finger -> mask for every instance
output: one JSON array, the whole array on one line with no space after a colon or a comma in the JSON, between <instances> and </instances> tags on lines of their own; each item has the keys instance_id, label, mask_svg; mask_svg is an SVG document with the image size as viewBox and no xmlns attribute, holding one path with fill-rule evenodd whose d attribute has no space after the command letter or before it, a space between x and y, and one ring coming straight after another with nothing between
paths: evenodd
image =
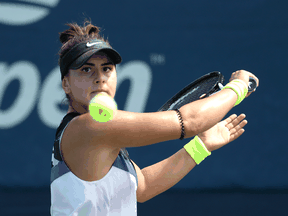
<instances>
[{"instance_id":1,"label":"finger","mask_svg":"<svg viewBox=\"0 0 288 216\"><path fill-rule=\"evenodd\" d=\"M232 122L233 120L237 118L237 115L235 114L230 115L228 118L227 118L224 120L223 121L224 125L226 126Z\"/></svg>"},{"instance_id":2,"label":"finger","mask_svg":"<svg viewBox=\"0 0 288 216\"><path fill-rule=\"evenodd\" d=\"M249 91L245 97L246 98L250 96L254 91L250 92Z\"/></svg>"},{"instance_id":3,"label":"finger","mask_svg":"<svg viewBox=\"0 0 288 216\"><path fill-rule=\"evenodd\" d=\"M235 133L231 135L230 134L230 138L229 142L231 142L240 137L245 131L243 128L239 130Z\"/></svg>"},{"instance_id":4,"label":"finger","mask_svg":"<svg viewBox=\"0 0 288 216\"><path fill-rule=\"evenodd\" d=\"M246 120L241 121L240 123L230 130L230 135L232 135L236 133L242 129L243 129L246 124L247 126L248 121Z\"/></svg>"},{"instance_id":5,"label":"finger","mask_svg":"<svg viewBox=\"0 0 288 216\"><path fill-rule=\"evenodd\" d=\"M233 120L226 125L225 126L230 130L235 127L235 126L239 124L239 122L241 122L246 116L246 115L242 113L242 115L241 113L238 117L236 114L236 118L232 119Z\"/></svg>"}]
</instances>

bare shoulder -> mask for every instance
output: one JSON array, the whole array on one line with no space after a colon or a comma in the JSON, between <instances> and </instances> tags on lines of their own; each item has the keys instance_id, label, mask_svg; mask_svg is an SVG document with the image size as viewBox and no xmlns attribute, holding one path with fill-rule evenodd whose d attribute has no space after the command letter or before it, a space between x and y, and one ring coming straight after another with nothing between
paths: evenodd
<instances>
[{"instance_id":1,"label":"bare shoulder","mask_svg":"<svg viewBox=\"0 0 288 216\"><path fill-rule=\"evenodd\" d=\"M68 166L71 171L79 178L83 180L89 181L93 181L98 180L102 178L107 174L116 158L119 153L120 149L114 146L106 145L99 139L92 138L91 134L89 135L86 128L85 123L87 120L82 115L76 117L72 120L69 123L63 134L60 146L63 158L63 159ZM94 132L97 134L97 131Z\"/></svg>"},{"instance_id":2,"label":"bare shoulder","mask_svg":"<svg viewBox=\"0 0 288 216\"><path fill-rule=\"evenodd\" d=\"M82 149L85 146L90 146L94 148L97 146L100 147L102 143L103 147L106 143L102 141L105 140L105 133L103 133L102 123L97 122L92 119L89 113L87 113L78 116L72 119L69 123L63 134L62 141L61 143L65 145L69 145L69 147L76 147L81 146Z\"/></svg>"}]
</instances>

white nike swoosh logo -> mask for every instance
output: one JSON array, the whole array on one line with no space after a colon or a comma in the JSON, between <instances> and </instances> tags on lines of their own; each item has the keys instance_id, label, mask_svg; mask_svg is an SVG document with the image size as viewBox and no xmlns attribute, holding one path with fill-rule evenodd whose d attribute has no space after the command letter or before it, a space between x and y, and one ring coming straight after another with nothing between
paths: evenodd
<instances>
[{"instance_id":1,"label":"white nike swoosh logo","mask_svg":"<svg viewBox=\"0 0 288 216\"><path fill-rule=\"evenodd\" d=\"M86 46L89 47L90 47L96 44L103 43L101 42L95 42L93 43L87 42Z\"/></svg>"}]
</instances>

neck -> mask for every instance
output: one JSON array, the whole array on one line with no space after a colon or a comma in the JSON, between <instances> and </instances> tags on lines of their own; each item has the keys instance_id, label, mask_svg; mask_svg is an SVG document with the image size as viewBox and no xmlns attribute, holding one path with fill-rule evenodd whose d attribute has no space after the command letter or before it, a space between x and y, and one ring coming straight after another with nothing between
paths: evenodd
<instances>
[{"instance_id":1,"label":"neck","mask_svg":"<svg viewBox=\"0 0 288 216\"><path fill-rule=\"evenodd\" d=\"M69 107L67 113L76 112L82 114L88 113L87 112L87 110L83 107L79 107L73 108L73 107L69 105Z\"/></svg>"}]
</instances>

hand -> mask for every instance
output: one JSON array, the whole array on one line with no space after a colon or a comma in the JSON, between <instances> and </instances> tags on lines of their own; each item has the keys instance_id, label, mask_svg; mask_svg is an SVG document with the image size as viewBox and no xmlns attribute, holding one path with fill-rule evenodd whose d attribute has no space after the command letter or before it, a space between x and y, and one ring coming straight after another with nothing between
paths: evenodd
<instances>
[{"instance_id":1,"label":"hand","mask_svg":"<svg viewBox=\"0 0 288 216\"><path fill-rule=\"evenodd\" d=\"M240 79L244 81L247 85L248 86L249 81L249 77L251 77L255 79L257 84L257 88L259 85L259 80L255 75L250 72L243 70L239 70L233 73L232 74L230 80L229 78L229 82L230 82L235 79ZM252 92L248 92L245 98L246 98L252 94ZM255 91L254 89L253 93Z\"/></svg>"},{"instance_id":2,"label":"hand","mask_svg":"<svg viewBox=\"0 0 288 216\"><path fill-rule=\"evenodd\" d=\"M226 119L218 123L211 128L203 132L198 134L198 137L202 140L206 147L210 152L220 148L225 145L233 141L239 137L244 133L244 129L242 128L249 122L246 120L242 120L246 117L244 113L238 116L235 114L233 114Z\"/></svg>"}]
</instances>

